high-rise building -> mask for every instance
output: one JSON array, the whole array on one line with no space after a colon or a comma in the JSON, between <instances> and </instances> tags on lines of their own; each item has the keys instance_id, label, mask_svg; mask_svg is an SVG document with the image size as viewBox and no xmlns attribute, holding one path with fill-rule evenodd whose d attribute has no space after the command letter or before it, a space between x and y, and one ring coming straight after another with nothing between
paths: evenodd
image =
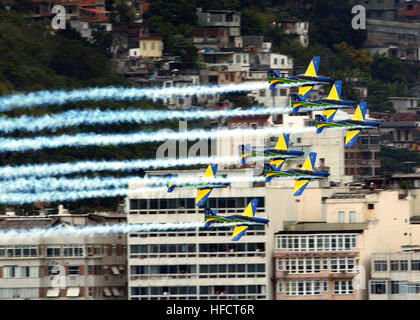
<instances>
[{"instance_id":1,"label":"high-rise building","mask_svg":"<svg viewBox=\"0 0 420 320\"><path fill-rule=\"evenodd\" d=\"M275 215L270 216L266 210L267 204L265 189L250 182L234 182L230 188L214 189L207 201L206 207L218 210L219 215L241 214L248 203L255 198L259 200L256 216L267 217L271 220L268 226L252 225L238 243L232 241L232 228L205 228L199 227L186 230L173 230L130 233L128 237L129 255L129 299L270 299L272 284L271 252L272 248L272 234L279 226ZM171 193L161 190L135 192L137 187L134 182L130 187L128 198L128 223L176 223L191 222L204 223L203 209L195 206L196 188L177 188ZM246 170L219 170L217 176L226 178L246 174ZM196 176L203 171L185 170L178 173L180 177ZM158 171L152 174L168 174L169 172ZM276 212L278 218L281 212Z\"/></svg>"}]
</instances>

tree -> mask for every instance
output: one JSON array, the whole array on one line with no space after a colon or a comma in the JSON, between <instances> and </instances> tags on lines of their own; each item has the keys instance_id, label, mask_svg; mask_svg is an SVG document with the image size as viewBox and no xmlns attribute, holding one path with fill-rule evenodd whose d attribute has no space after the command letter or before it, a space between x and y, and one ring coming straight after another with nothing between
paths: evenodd
<instances>
[{"instance_id":1,"label":"tree","mask_svg":"<svg viewBox=\"0 0 420 320\"><path fill-rule=\"evenodd\" d=\"M356 48L360 48L367 37L366 30L354 30L351 26L352 15L351 10L352 6L349 0L339 1L341 2L326 0L314 0L308 9L302 9L302 18L309 20L312 22L309 29L309 36L311 41L325 45L331 48L335 44L344 41Z\"/></svg>"},{"instance_id":2,"label":"tree","mask_svg":"<svg viewBox=\"0 0 420 320\"><path fill-rule=\"evenodd\" d=\"M406 82L406 79L402 76L400 71L401 69L401 63L398 59L384 56L380 55L375 55L372 65L372 78L380 80L384 82L390 82L401 81Z\"/></svg>"},{"instance_id":3,"label":"tree","mask_svg":"<svg viewBox=\"0 0 420 320\"><path fill-rule=\"evenodd\" d=\"M243 35L263 35L264 33L266 24L265 23L263 14L255 7L250 7L242 10L241 21L241 30Z\"/></svg>"}]
</instances>

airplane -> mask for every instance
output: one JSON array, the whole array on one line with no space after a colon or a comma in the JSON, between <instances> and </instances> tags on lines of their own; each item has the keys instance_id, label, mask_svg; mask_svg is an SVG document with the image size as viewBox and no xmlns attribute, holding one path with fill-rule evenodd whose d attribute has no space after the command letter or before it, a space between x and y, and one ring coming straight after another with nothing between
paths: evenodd
<instances>
[{"instance_id":1,"label":"airplane","mask_svg":"<svg viewBox=\"0 0 420 320\"><path fill-rule=\"evenodd\" d=\"M344 120L336 121L332 121L335 114L334 112L327 116L326 114L320 115L316 115L315 118L316 133L321 133L325 127L351 127L346 132L345 143L345 147L353 147L356 140L360 133L360 129L367 128L377 127L378 129L382 125L377 121L366 121L365 118L367 103L365 102L360 102L356 109L354 114L352 118Z\"/></svg>"},{"instance_id":2,"label":"airplane","mask_svg":"<svg viewBox=\"0 0 420 320\"><path fill-rule=\"evenodd\" d=\"M305 153L301 151L292 150L288 150L289 145L290 133L281 133L276 144L273 148L264 149L263 151L256 151L251 149L249 144L245 145L240 145L239 150L241 159L241 163L243 166L246 162L246 160L249 156L258 157L263 157L271 159L270 164L273 169L280 170L286 158L296 157L300 156Z\"/></svg>"},{"instance_id":3,"label":"airplane","mask_svg":"<svg viewBox=\"0 0 420 320\"><path fill-rule=\"evenodd\" d=\"M275 86L280 83L302 83L303 86L307 81L312 82L312 81L319 82L331 82L334 80L329 77L319 76L317 75L319 66L320 59L319 55L312 58L312 59L309 65L304 74L300 74L292 76L285 78L280 77L280 70L274 70L276 71L270 70L268 73L268 80L270 84L270 89L274 89Z\"/></svg>"},{"instance_id":4,"label":"airplane","mask_svg":"<svg viewBox=\"0 0 420 320\"><path fill-rule=\"evenodd\" d=\"M302 194L306 187L312 179L322 179L328 177L330 173L323 171L315 171L314 167L317 154L314 152L310 152L308 156L305 160L301 168L297 168L284 171L274 170L267 165L264 173L266 177L266 182L270 182L273 177L278 176L291 177L295 177L294 196L298 196Z\"/></svg>"},{"instance_id":5,"label":"airplane","mask_svg":"<svg viewBox=\"0 0 420 320\"><path fill-rule=\"evenodd\" d=\"M235 223L249 223L268 224L269 220L264 218L259 218L255 217L255 213L258 203L258 199L252 199L241 215L217 216L217 210L213 210L207 207L204 211L205 215L204 218L206 223L205 223L204 227L208 227L215 222L230 223L234 222ZM234 227L232 237L232 241L238 241L242 237L249 227L249 225L245 224L243 225L239 224Z\"/></svg>"},{"instance_id":6,"label":"airplane","mask_svg":"<svg viewBox=\"0 0 420 320\"><path fill-rule=\"evenodd\" d=\"M354 101L346 100L342 100L341 97L342 81L335 81L333 85L330 90L329 95L325 98L310 101L306 101L307 98L311 90L302 94L300 93L291 95L291 104L293 109L291 113L297 113L302 106L309 107L326 107L326 109L335 109L340 108L337 106L355 106L358 104Z\"/></svg>"},{"instance_id":7,"label":"airplane","mask_svg":"<svg viewBox=\"0 0 420 320\"><path fill-rule=\"evenodd\" d=\"M177 187L197 187L196 205L199 206L203 205L206 201L211 192L215 188L227 188L232 184L229 182L213 182L210 180L215 179L218 165L216 164L209 164L204 174L203 182L197 183L182 183L178 185L172 184L168 185L167 192L171 192ZM179 174L173 174L172 177L176 178Z\"/></svg>"}]
</instances>

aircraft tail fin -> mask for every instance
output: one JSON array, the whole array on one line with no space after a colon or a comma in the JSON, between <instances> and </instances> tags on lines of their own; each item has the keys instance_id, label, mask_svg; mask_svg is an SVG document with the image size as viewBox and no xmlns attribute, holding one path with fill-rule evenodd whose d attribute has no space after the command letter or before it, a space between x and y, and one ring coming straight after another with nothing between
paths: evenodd
<instances>
[{"instance_id":1,"label":"aircraft tail fin","mask_svg":"<svg viewBox=\"0 0 420 320\"><path fill-rule=\"evenodd\" d=\"M218 164L216 163L217 164L211 163L213 164L209 164L204 174L204 177L207 178L215 178L216 176Z\"/></svg>"},{"instance_id":2,"label":"aircraft tail fin","mask_svg":"<svg viewBox=\"0 0 420 320\"><path fill-rule=\"evenodd\" d=\"M254 217L255 215L256 209L258 205L258 199L254 199L250 201L250 202L243 212L242 215L249 217Z\"/></svg>"},{"instance_id":3,"label":"aircraft tail fin","mask_svg":"<svg viewBox=\"0 0 420 320\"><path fill-rule=\"evenodd\" d=\"M314 152L310 152L306 159L305 160L301 168L301 169L305 170L314 171L316 158L317 154Z\"/></svg>"},{"instance_id":4,"label":"aircraft tail fin","mask_svg":"<svg viewBox=\"0 0 420 320\"><path fill-rule=\"evenodd\" d=\"M320 60L320 57L318 56L314 56L316 57L313 57L309 65L306 70L305 74L303 75L317 77Z\"/></svg>"},{"instance_id":5,"label":"aircraft tail fin","mask_svg":"<svg viewBox=\"0 0 420 320\"><path fill-rule=\"evenodd\" d=\"M367 107L367 103L362 101L363 102L360 102L356 109L354 114L352 118L352 120L355 120L364 121Z\"/></svg>"},{"instance_id":6,"label":"aircraft tail fin","mask_svg":"<svg viewBox=\"0 0 420 320\"><path fill-rule=\"evenodd\" d=\"M281 150L288 150L290 135L290 133L281 133L274 148L274 149Z\"/></svg>"},{"instance_id":7,"label":"aircraft tail fin","mask_svg":"<svg viewBox=\"0 0 420 320\"><path fill-rule=\"evenodd\" d=\"M341 99L342 81L335 81L331 89L327 98L328 99L336 100L340 100Z\"/></svg>"}]
</instances>

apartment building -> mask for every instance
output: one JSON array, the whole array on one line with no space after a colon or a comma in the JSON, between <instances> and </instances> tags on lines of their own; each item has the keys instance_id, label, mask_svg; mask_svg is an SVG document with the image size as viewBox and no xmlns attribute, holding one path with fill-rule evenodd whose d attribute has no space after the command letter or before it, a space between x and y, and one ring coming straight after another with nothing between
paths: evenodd
<instances>
[{"instance_id":1,"label":"apartment building","mask_svg":"<svg viewBox=\"0 0 420 320\"><path fill-rule=\"evenodd\" d=\"M402 246L413 246L420 242L418 190L377 190L373 191L360 189L330 188L308 187L300 197L290 197L287 192L278 192L279 186L268 184L266 194L268 199L276 195L276 201L268 203L266 208L269 213L273 206L282 206L283 226L273 238L274 245L273 260L276 270L275 298L280 299L295 299L297 295L305 299L367 299L369 290L369 275L371 271L372 257L373 253L382 252L388 254L400 252ZM349 281L356 278L358 285L350 290L349 283L342 284L334 281ZM335 243L344 243L344 250L332 249L332 236ZM339 288L348 289L347 293L333 293L339 292ZM324 284L328 291L321 291ZM335 268L336 262L343 267ZM304 291L295 289L305 287ZM350 248L345 243L351 243Z\"/></svg>"},{"instance_id":2,"label":"apartment building","mask_svg":"<svg viewBox=\"0 0 420 320\"><path fill-rule=\"evenodd\" d=\"M202 29L211 29L222 28L226 30L228 38L228 42L223 44L225 48L226 47L231 47L239 48L243 46L240 28L241 26L241 13L239 12L228 10L202 10L202 8L197 8L196 12L198 21L197 20L198 26Z\"/></svg>"},{"instance_id":3,"label":"apartment building","mask_svg":"<svg viewBox=\"0 0 420 320\"><path fill-rule=\"evenodd\" d=\"M420 300L420 258L419 245L402 247L402 251L393 253L373 253L371 261L371 279L369 282L369 300Z\"/></svg>"},{"instance_id":4,"label":"apartment building","mask_svg":"<svg viewBox=\"0 0 420 320\"><path fill-rule=\"evenodd\" d=\"M23 234L0 238L0 299L32 299L36 300L71 299L85 300L110 299L127 299L127 255L125 234L96 234L89 236L68 235L43 237L42 235L28 236ZM43 229L57 227L87 226L99 224L115 223L125 221L125 214L93 213L92 214L78 215L61 214L57 215L24 217L8 216L0 217L0 230L38 228Z\"/></svg>"},{"instance_id":5,"label":"apartment building","mask_svg":"<svg viewBox=\"0 0 420 320\"><path fill-rule=\"evenodd\" d=\"M346 230L340 231L336 230L312 231L285 231L275 233L275 247L273 255L275 268L275 299L282 300L308 299L349 300L356 300L356 293L353 287L353 278L357 275L356 267L359 263L359 252L357 240L362 230Z\"/></svg>"},{"instance_id":6,"label":"apartment building","mask_svg":"<svg viewBox=\"0 0 420 320\"><path fill-rule=\"evenodd\" d=\"M372 55L376 54L383 54L390 57L411 60L420 60L420 23L414 22L385 21L381 20L367 19L367 39L363 47Z\"/></svg>"},{"instance_id":7,"label":"apartment building","mask_svg":"<svg viewBox=\"0 0 420 320\"><path fill-rule=\"evenodd\" d=\"M208 228L196 227L186 230L172 228L168 231L132 233L128 235L129 257L129 300L146 299L270 299L272 295L272 262L271 257L273 232L280 227L281 216L278 207L270 213L266 210L268 201L273 201L265 196L265 188L257 183L247 182L233 182L230 188L213 189L205 207L218 210L219 215L241 214L248 203L255 198L259 200L256 216L270 218L269 226L257 225L251 226L239 242L231 242L232 228ZM196 188L176 188L171 194L164 190L136 191L140 186L133 182L129 187L128 200L128 223L180 223L189 222L202 224L204 217L202 208L196 208L195 204ZM229 178L254 173L246 169L234 170L223 170L219 168L217 176ZM203 174L204 169L178 171L179 177L196 177ZM169 171L153 171L147 175L163 175L173 173Z\"/></svg>"}]
</instances>

